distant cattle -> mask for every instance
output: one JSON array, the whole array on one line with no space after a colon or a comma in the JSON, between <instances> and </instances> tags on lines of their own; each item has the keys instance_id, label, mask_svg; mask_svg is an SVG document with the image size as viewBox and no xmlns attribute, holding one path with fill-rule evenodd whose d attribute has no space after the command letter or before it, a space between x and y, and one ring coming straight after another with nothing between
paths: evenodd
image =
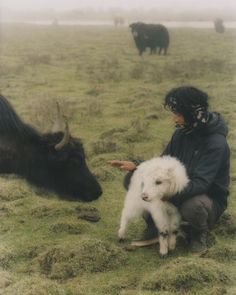
<instances>
[{"instance_id":1,"label":"distant cattle","mask_svg":"<svg viewBox=\"0 0 236 295\"><path fill-rule=\"evenodd\" d=\"M77 138L71 137L69 133L68 124L64 124L66 127L63 132L54 132L42 134L28 124L24 123L4 96L0 95L0 174L16 174L23 177L36 186L48 189L57 193L62 197L68 199L78 199L84 201L90 201L98 199L102 193L100 185L88 168L86 162L84 149L81 141Z\"/></svg>"},{"instance_id":2,"label":"distant cattle","mask_svg":"<svg viewBox=\"0 0 236 295\"><path fill-rule=\"evenodd\" d=\"M166 27L160 24L146 24L141 22L138 22L130 24L130 26L135 43L140 55L142 55L146 48L150 48L150 52L151 54L156 53L158 47L159 49L159 54L161 54L163 50L164 55L166 55L169 45L170 40L168 31Z\"/></svg>"},{"instance_id":3,"label":"distant cattle","mask_svg":"<svg viewBox=\"0 0 236 295\"><path fill-rule=\"evenodd\" d=\"M223 24L223 20L218 18L218 20L217 18L214 22L215 31L218 33L224 33L225 29L225 28Z\"/></svg>"},{"instance_id":4,"label":"distant cattle","mask_svg":"<svg viewBox=\"0 0 236 295\"><path fill-rule=\"evenodd\" d=\"M113 19L114 24L115 26L124 25L125 21L123 17L119 16L115 16Z\"/></svg>"}]
</instances>

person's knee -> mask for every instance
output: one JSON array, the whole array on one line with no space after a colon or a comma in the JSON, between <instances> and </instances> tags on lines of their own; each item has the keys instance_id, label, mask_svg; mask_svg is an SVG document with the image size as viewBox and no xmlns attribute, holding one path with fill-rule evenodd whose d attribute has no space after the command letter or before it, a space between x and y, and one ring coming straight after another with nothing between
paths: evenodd
<instances>
[{"instance_id":1,"label":"person's knee","mask_svg":"<svg viewBox=\"0 0 236 295\"><path fill-rule=\"evenodd\" d=\"M190 225L200 230L207 230L208 228L208 209L207 211L206 204L199 198L195 197L183 203L179 210L183 220L187 221Z\"/></svg>"},{"instance_id":2,"label":"person's knee","mask_svg":"<svg viewBox=\"0 0 236 295\"><path fill-rule=\"evenodd\" d=\"M200 215L204 215L202 213L203 211L205 215L205 208L200 204L194 204L194 206L183 206L180 208L180 212L182 217L185 221L189 221L196 220Z\"/></svg>"}]
</instances>

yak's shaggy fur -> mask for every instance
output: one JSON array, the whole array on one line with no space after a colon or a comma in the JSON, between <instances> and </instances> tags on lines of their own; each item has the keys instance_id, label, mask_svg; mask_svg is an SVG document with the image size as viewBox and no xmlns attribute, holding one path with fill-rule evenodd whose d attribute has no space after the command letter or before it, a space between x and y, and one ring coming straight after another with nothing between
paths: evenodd
<instances>
[{"instance_id":1,"label":"yak's shaggy fur","mask_svg":"<svg viewBox=\"0 0 236 295\"><path fill-rule=\"evenodd\" d=\"M167 254L169 250L175 249L176 241L176 236L179 229L181 218L176 207L167 200L173 196L183 190L189 181L186 172L185 168L180 161L173 157L168 156L164 156L151 159L140 164L132 176L130 185L126 197L121 219L120 228L118 234L120 240L124 239L128 224L131 219L141 216L147 212L151 214L159 233L160 253L162 256Z\"/></svg>"},{"instance_id":2,"label":"yak's shaggy fur","mask_svg":"<svg viewBox=\"0 0 236 295\"><path fill-rule=\"evenodd\" d=\"M59 194L62 198L76 200L80 200L88 202L98 199L102 193L101 187L94 175L92 174L87 165L83 145L80 139L70 136L68 125L63 132L55 130L49 133L42 134L32 126L24 123L6 98L0 94L0 174L15 174L23 177L33 184L39 187L51 190ZM63 124L56 121L54 126Z\"/></svg>"}]
</instances>

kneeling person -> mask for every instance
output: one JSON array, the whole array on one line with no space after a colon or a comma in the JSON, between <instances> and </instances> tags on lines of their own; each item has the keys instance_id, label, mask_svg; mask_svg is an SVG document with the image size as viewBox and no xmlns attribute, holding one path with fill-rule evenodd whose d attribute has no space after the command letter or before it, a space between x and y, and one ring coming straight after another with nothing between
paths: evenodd
<instances>
[{"instance_id":1,"label":"kneeling person","mask_svg":"<svg viewBox=\"0 0 236 295\"><path fill-rule=\"evenodd\" d=\"M172 89L166 96L164 102L165 108L169 109L173 115L173 119L176 125L176 129L172 137L162 155L169 155L178 159L185 165L190 181L185 189L176 195L170 200L179 210L183 219L189 223L189 230L190 250L195 253L202 253L207 250L206 239L208 231L212 229L215 224L227 207L227 200L229 193L229 184L230 150L226 138L228 130L223 118L219 113L208 111L208 95L195 87L186 86ZM109 161L110 165L129 171L124 180L125 187L128 188L130 179L139 162L113 160ZM157 235L157 231L150 215L146 214L143 218L147 221L146 238L152 238Z\"/></svg>"}]
</instances>

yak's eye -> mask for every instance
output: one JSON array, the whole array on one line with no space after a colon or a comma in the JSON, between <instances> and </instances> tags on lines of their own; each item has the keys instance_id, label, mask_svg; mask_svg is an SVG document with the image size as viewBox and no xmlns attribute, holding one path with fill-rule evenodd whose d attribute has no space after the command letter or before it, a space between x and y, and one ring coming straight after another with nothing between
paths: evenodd
<instances>
[{"instance_id":1,"label":"yak's eye","mask_svg":"<svg viewBox=\"0 0 236 295\"><path fill-rule=\"evenodd\" d=\"M155 183L157 185L159 185L163 183L159 180L156 180Z\"/></svg>"}]
</instances>

